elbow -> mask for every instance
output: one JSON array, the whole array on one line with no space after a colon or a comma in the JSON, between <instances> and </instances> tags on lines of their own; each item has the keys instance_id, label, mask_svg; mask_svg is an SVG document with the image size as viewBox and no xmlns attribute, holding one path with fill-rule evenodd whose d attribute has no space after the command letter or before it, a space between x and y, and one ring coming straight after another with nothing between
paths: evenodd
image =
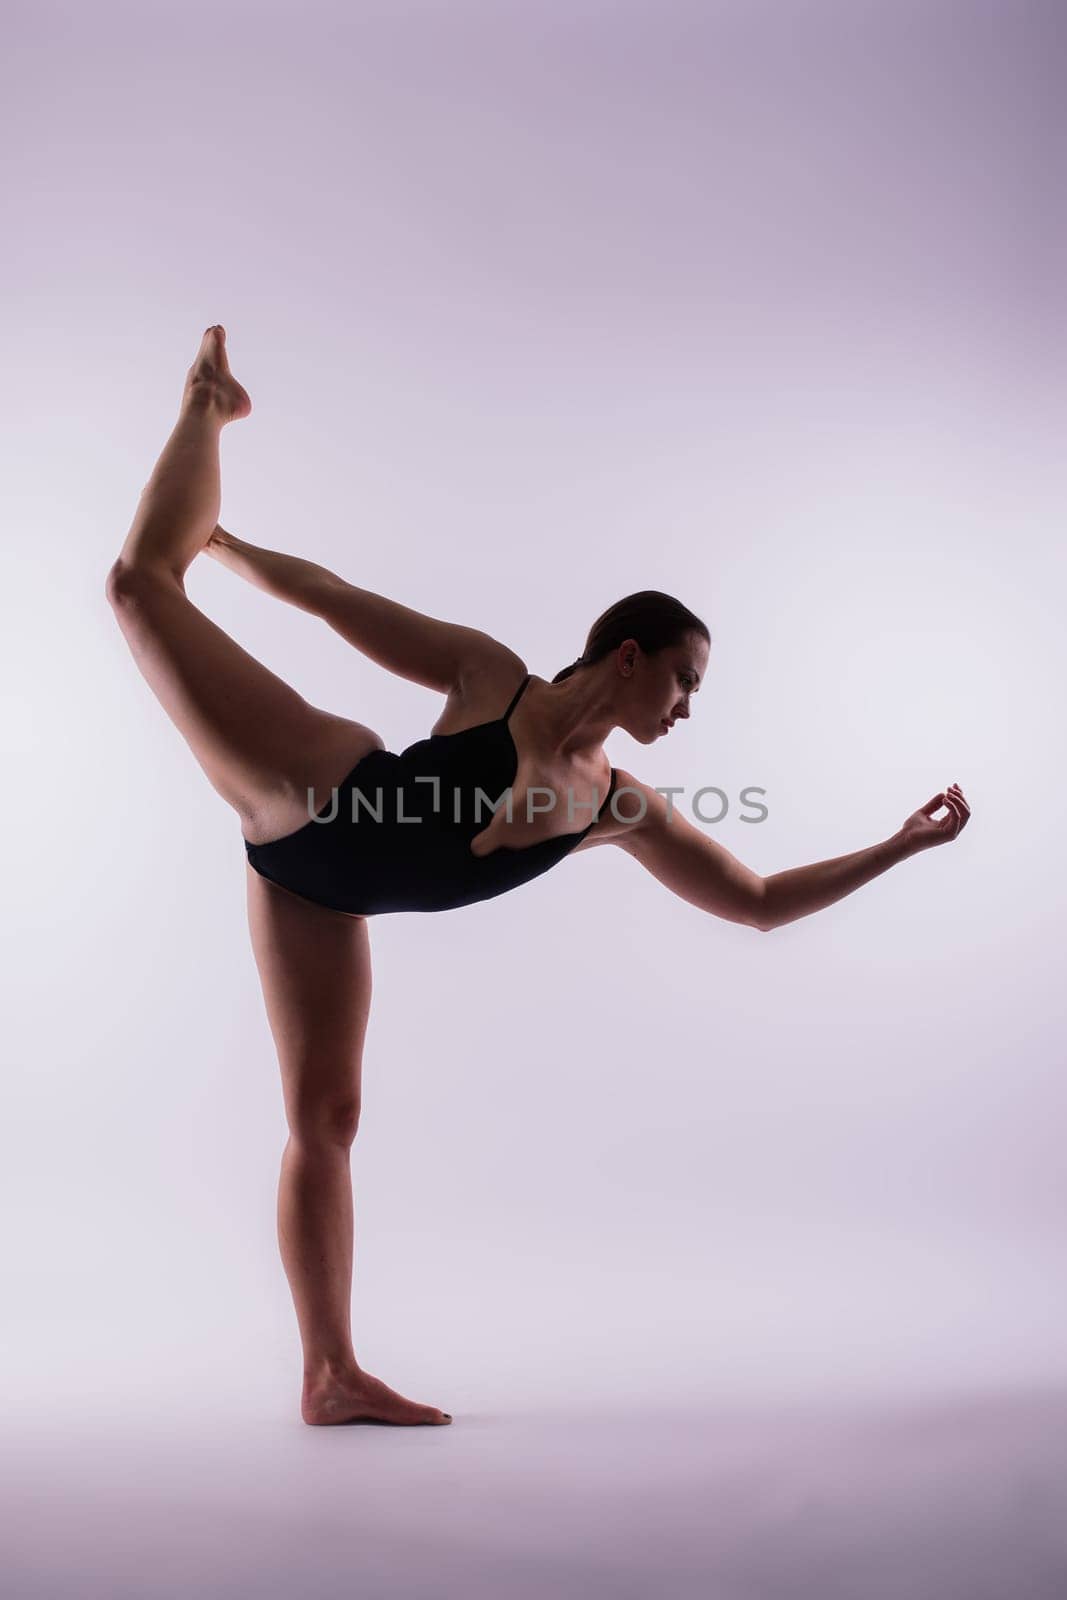
<instances>
[{"instance_id":1,"label":"elbow","mask_svg":"<svg viewBox=\"0 0 1067 1600\"><path fill-rule=\"evenodd\" d=\"M768 898L766 881L760 883L759 893L754 906L750 925L761 933L766 933L774 930L778 925Z\"/></svg>"}]
</instances>

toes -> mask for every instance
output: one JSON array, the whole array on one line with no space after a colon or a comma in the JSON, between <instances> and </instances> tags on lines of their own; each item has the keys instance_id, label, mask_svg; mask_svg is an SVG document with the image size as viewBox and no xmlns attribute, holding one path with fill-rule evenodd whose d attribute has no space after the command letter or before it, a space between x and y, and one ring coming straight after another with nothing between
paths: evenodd
<instances>
[{"instance_id":1,"label":"toes","mask_svg":"<svg viewBox=\"0 0 1067 1600\"><path fill-rule=\"evenodd\" d=\"M221 325L213 325L205 330L198 353L198 364L204 363L225 368L228 363L225 348L225 332Z\"/></svg>"},{"instance_id":2,"label":"toes","mask_svg":"<svg viewBox=\"0 0 1067 1600\"><path fill-rule=\"evenodd\" d=\"M229 373L229 365L225 342L225 329L220 325L214 325L209 331L211 358L220 372Z\"/></svg>"},{"instance_id":3,"label":"toes","mask_svg":"<svg viewBox=\"0 0 1067 1600\"><path fill-rule=\"evenodd\" d=\"M209 329L204 335L195 359L189 373L201 376L213 373L218 366L213 333Z\"/></svg>"}]
</instances>

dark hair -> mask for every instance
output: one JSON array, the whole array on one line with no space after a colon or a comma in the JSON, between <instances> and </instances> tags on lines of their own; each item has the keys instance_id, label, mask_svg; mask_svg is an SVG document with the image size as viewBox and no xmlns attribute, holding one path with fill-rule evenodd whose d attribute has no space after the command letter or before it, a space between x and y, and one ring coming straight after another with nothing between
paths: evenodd
<instances>
[{"instance_id":1,"label":"dark hair","mask_svg":"<svg viewBox=\"0 0 1067 1600\"><path fill-rule=\"evenodd\" d=\"M660 591L650 590L632 594L617 602L600 616L590 629L583 654L573 663L556 674L551 683L561 682L583 666L591 665L607 656L627 639L632 637L643 651L651 654L681 642L686 634L697 632L710 644L710 633L703 621L676 599Z\"/></svg>"}]
</instances>

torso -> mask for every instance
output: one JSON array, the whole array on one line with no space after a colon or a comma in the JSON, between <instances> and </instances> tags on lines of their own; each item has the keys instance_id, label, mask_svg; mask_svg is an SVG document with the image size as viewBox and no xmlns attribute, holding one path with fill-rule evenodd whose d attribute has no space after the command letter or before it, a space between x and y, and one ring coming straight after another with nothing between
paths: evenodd
<instances>
[{"instance_id":1,"label":"torso","mask_svg":"<svg viewBox=\"0 0 1067 1600\"><path fill-rule=\"evenodd\" d=\"M432 732L399 752L389 751L373 732L358 724L343 723L349 739L357 731L362 749L347 748L348 769L316 816L264 841L244 837L249 867L264 878L310 902L348 915L367 916L396 911L443 911L493 898L540 876L575 851L611 841L633 851L637 840L631 825L614 817L618 797L630 809L643 788L629 773L612 769L603 748L567 761L549 747L550 684L527 673L519 657L500 646L500 652L467 672L463 690L452 693ZM347 809L358 793L368 805L383 804L385 827L379 835L357 824L355 809ZM526 819L526 799L532 788L557 796L555 807ZM450 809L445 782L455 798L467 796L453 818L441 819L440 810ZM511 788L511 822L502 800ZM477 812L479 788L490 809ZM415 829L399 825L422 820L430 827ZM442 807L441 792L425 787L437 780L446 797Z\"/></svg>"},{"instance_id":2,"label":"torso","mask_svg":"<svg viewBox=\"0 0 1067 1600\"><path fill-rule=\"evenodd\" d=\"M594 816L593 803L600 808L599 817L570 853L618 840L628 824L616 821L605 803L611 780L611 764L603 751L591 759L569 761L546 749L542 694L548 686L546 680L528 674L520 658L510 654L468 676L464 685L452 692L431 733L450 736L501 718L525 677L530 679L507 721L519 760L512 788L512 819L510 823L503 805L471 843L472 854L484 856L503 846L517 850L555 837L580 834ZM532 817L527 822L527 794L530 788L549 789L557 795L555 807L549 811L534 809L547 801L545 794L535 794L531 799ZM573 817L568 816L568 789L573 795Z\"/></svg>"}]
</instances>

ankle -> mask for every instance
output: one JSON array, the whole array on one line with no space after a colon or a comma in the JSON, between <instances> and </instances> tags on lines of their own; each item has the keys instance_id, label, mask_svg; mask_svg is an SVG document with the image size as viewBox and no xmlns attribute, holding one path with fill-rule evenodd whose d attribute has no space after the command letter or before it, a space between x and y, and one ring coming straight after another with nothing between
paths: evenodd
<instances>
[{"instance_id":1,"label":"ankle","mask_svg":"<svg viewBox=\"0 0 1067 1600\"><path fill-rule=\"evenodd\" d=\"M227 405L221 384L216 378L206 378L201 376L188 378L185 388L182 405L183 411L203 416L217 416L220 421L226 420Z\"/></svg>"},{"instance_id":2,"label":"ankle","mask_svg":"<svg viewBox=\"0 0 1067 1600\"><path fill-rule=\"evenodd\" d=\"M359 1375L360 1370L354 1354L345 1355L335 1354L318 1356L310 1359L305 1358L304 1367L304 1384L306 1388Z\"/></svg>"}]
</instances>

